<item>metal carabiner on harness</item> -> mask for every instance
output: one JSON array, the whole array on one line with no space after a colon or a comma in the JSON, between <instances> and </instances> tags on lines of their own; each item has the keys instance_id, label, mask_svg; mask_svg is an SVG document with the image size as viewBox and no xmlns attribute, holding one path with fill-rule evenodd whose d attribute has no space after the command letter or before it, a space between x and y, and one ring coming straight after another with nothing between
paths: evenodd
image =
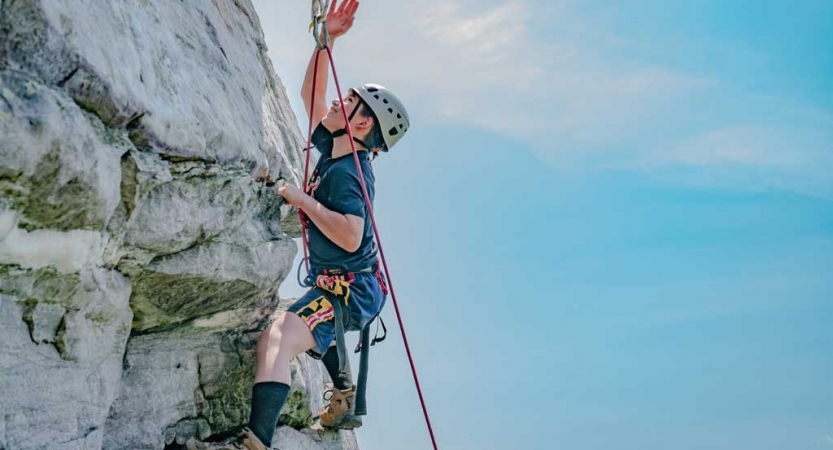
<instances>
[{"instance_id":1,"label":"metal carabiner on harness","mask_svg":"<svg viewBox=\"0 0 833 450\"><path fill-rule=\"evenodd\" d=\"M310 27L312 30L314 39L319 50L323 50L330 46L330 38L326 24L326 20L330 5L330 0L312 0L311 11L311 15L312 17ZM322 32L324 36L324 42L321 41L321 36Z\"/></svg>"},{"instance_id":2,"label":"metal carabiner on harness","mask_svg":"<svg viewBox=\"0 0 833 450\"><path fill-rule=\"evenodd\" d=\"M301 275L301 269L306 261L308 261L308 258L303 258L299 264L297 268L296 276L299 286L303 288L310 288L315 286L315 276L310 273L308 273L302 280Z\"/></svg>"}]
</instances>

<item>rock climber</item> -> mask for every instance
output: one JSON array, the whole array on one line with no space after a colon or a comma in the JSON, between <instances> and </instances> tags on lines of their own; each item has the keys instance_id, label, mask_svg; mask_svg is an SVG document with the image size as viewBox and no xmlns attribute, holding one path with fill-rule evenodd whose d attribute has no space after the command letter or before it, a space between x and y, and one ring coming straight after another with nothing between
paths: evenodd
<instances>
[{"instance_id":1,"label":"rock climber","mask_svg":"<svg viewBox=\"0 0 833 450\"><path fill-rule=\"evenodd\" d=\"M351 429L361 425L360 416L354 415L355 388L346 359L345 370L340 370L340 359L336 347L336 320L342 320L343 328L349 331L360 331L377 317L385 303L386 291L378 264L372 228L340 103L336 99L328 109L326 100L328 60L324 54L318 60L318 78L313 86L313 78L316 62L316 47L308 65L301 93L307 111L313 119L312 143L320 151L320 158L309 180L307 193L289 183L277 191L287 203L298 208L302 219L307 221L310 269L315 285L271 324L259 337L256 350L257 359L249 425L244 431L243 446L250 450L264 450L270 448L279 415L290 391L290 360L304 352L323 362L333 382L329 404L319 415L320 426L332 429ZM393 93L380 85L366 84L350 90L344 101L370 200L374 197L374 176L370 162L371 158L391 149L408 130L409 120L403 104ZM351 29L360 3L356 0L343 0L338 6L335 0L328 11L326 25L332 43ZM192 440L187 443L189 450L208 448L203 444Z\"/></svg>"}]
</instances>

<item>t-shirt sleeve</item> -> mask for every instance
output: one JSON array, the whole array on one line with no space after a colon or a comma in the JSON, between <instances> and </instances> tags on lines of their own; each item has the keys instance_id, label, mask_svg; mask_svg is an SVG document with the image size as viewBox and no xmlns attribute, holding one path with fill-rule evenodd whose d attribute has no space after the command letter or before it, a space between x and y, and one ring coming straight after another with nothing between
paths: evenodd
<instances>
[{"instance_id":1,"label":"t-shirt sleeve","mask_svg":"<svg viewBox=\"0 0 833 450\"><path fill-rule=\"evenodd\" d=\"M332 194L330 197L329 208L342 214L347 214L365 218L366 212L364 197L359 178L357 174L339 167L338 170L334 170L332 174Z\"/></svg>"},{"instance_id":2,"label":"t-shirt sleeve","mask_svg":"<svg viewBox=\"0 0 833 450\"><path fill-rule=\"evenodd\" d=\"M322 153L326 154L330 152L332 148L333 142L332 135L328 133L326 129L323 124L319 124L315 129L312 134L310 139L313 146L317 149Z\"/></svg>"}]
</instances>

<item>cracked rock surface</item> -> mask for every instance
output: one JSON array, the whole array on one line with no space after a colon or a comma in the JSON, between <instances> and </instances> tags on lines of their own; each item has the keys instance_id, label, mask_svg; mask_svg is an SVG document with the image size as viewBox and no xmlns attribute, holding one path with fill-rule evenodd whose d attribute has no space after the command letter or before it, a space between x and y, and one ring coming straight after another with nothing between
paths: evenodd
<instances>
[{"instance_id":1,"label":"cracked rock surface","mask_svg":"<svg viewBox=\"0 0 833 450\"><path fill-rule=\"evenodd\" d=\"M0 0L0 393L0 450L59 449L176 449L190 437L219 439L231 435L247 422L257 336L287 305L276 296L296 254L297 219L271 188L259 184L251 174L267 171L277 183L300 183L303 140L282 85L268 58L259 20L249 0L135 1ZM293 365L293 392L283 413L276 443L282 449L357 449L353 433L317 433L306 428L322 406L323 373L320 364L302 355Z\"/></svg>"}]
</instances>

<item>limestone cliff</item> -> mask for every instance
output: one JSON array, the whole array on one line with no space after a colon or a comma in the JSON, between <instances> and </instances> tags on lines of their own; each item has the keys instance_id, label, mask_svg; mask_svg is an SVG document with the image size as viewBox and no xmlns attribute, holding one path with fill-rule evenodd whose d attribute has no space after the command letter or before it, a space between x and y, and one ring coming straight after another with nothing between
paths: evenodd
<instances>
[{"instance_id":1,"label":"limestone cliff","mask_svg":"<svg viewBox=\"0 0 833 450\"><path fill-rule=\"evenodd\" d=\"M0 449L175 449L189 437L227 436L247 421L256 335L284 305L276 295L297 250L284 224L293 221L272 188L257 184L251 173L266 166L279 182L299 182L303 142L283 89L267 55L259 20L249 0L0 0ZM292 397L284 411L276 442L283 449L355 449L353 433L317 434L305 428L321 405L322 370L304 355L294 365Z\"/></svg>"}]
</instances>

